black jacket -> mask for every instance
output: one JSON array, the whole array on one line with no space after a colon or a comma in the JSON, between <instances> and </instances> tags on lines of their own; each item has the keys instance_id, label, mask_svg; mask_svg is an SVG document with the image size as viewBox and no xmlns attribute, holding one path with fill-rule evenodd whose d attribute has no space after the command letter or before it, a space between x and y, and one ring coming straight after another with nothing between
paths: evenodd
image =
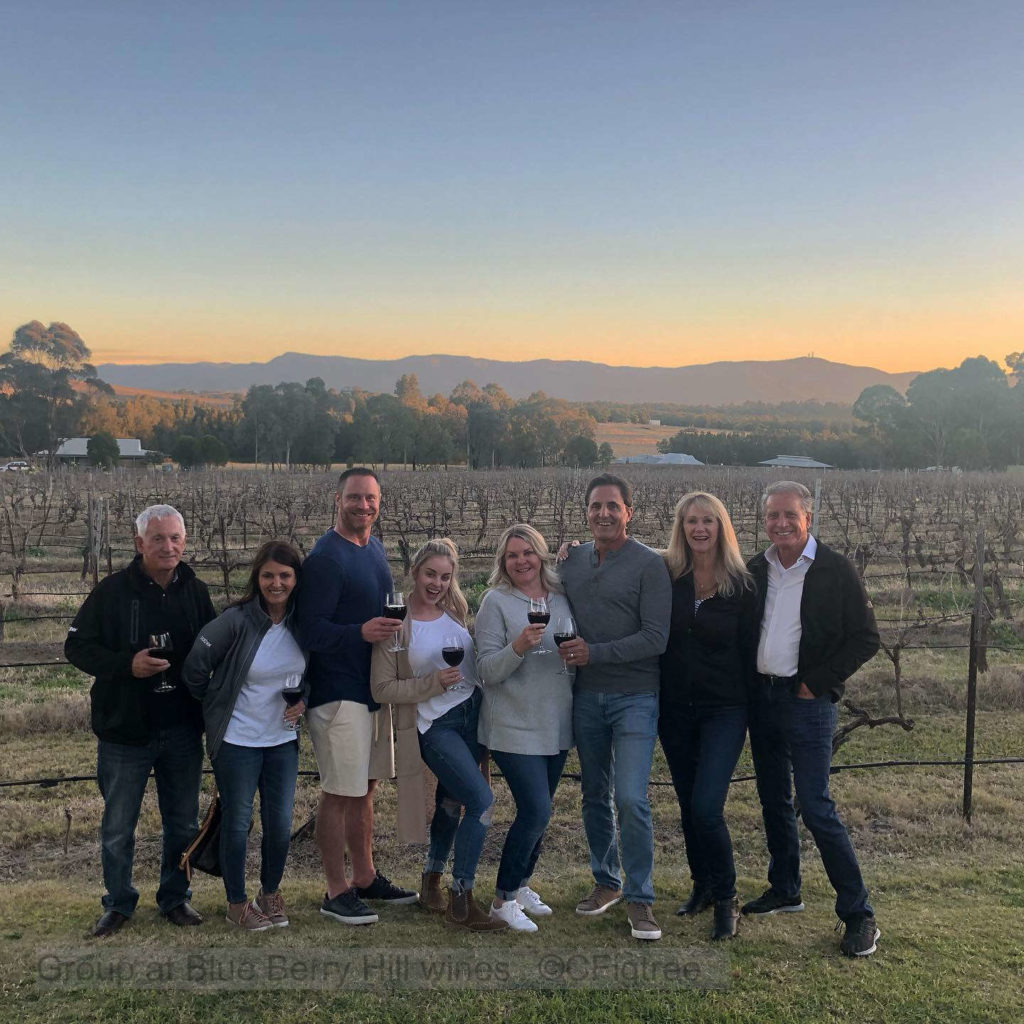
<instances>
[{"instance_id":1,"label":"black jacket","mask_svg":"<svg viewBox=\"0 0 1024 1024\"><path fill-rule=\"evenodd\" d=\"M816 554L806 573L800 604L801 633L798 658L798 680L817 696L829 693L834 703L843 695L845 681L862 665L872 658L880 646L872 605L854 568L847 559L819 541ZM763 618L769 567L763 551L750 560L748 567L756 582L759 597L757 619L759 624Z\"/></svg>"},{"instance_id":2,"label":"black jacket","mask_svg":"<svg viewBox=\"0 0 1024 1024\"><path fill-rule=\"evenodd\" d=\"M754 589L737 582L737 588L729 598L719 594L703 602L695 612L692 574L687 573L673 582L671 622L667 649L661 660L660 702L663 709L678 705L725 706L746 704L753 671L757 640L756 630L758 601Z\"/></svg>"},{"instance_id":3,"label":"black jacket","mask_svg":"<svg viewBox=\"0 0 1024 1024\"><path fill-rule=\"evenodd\" d=\"M201 627L216 616L206 586L184 562L178 565L175 578L165 591L142 571L140 555L125 568L100 581L82 604L70 628L64 649L68 662L96 678L90 692L92 729L100 740L133 745L146 744L150 738L149 693L155 680L135 678L130 669L135 654L146 647L149 634L164 631L169 613L187 625L187 635L180 644L176 638L174 658L176 672ZM183 702L185 717L201 730L200 706L182 689L173 699Z\"/></svg>"}]
</instances>

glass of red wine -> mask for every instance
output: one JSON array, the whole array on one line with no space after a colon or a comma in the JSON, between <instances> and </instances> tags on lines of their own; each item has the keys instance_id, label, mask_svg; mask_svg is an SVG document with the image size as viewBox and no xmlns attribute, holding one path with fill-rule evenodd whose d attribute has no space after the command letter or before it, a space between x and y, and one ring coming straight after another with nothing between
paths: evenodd
<instances>
[{"instance_id":1,"label":"glass of red wine","mask_svg":"<svg viewBox=\"0 0 1024 1024\"><path fill-rule=\"evenodd\" d=\"M464 659L465 652L463 638L457 634L445 635L441 652L444 662L451 667L457 667L461 665ZM465 679L460 675L458 682L449 688L449 692L454 691L462 692L468 689Z\"/></svg>"},{"instance_id":2,"label":"glass of red wine","mask_svg":"<svg viewBox=\"0 0 1024 1024\"><path fill-rule=\"evenodd\" d=\"M558 618L556 624L553 638L558 647L572 640L576 639L577 635L576 625L571 615L565 615ZM567 663L563 657L563 666L558 674L569 675Z\"/></svg>"},{"instance_id":3,"label":"glass of red wine","mask_svg":"<svg viewBox=\"0 0 1024 1024\"><path fill-rule=\"evenodd\" d=\"M404 596L401 592L389 592L385 600L384 613L385 617L404 621L407 614L407 608ZM400 631L395 633L393 644L388 650L394 654L407 649L400 642Z\"/></svg>"},{"instance_id":4,"label":"glass of red wine","mask_svg":"<svg viewBox=\"0 0 1024 1024\"><path fill-rule=\"evenodd\" d=\"M289 707L294 707L302 700L302 675L297 673L285 675L281 693L285 703ZM293 730L298 729L298 721L291 722L285 720L284 725L286 729Z\"/></svg>"},{"instance_id":5,"label":"glass of red wine","mask_svg":"<svg viewBox=\"0 0 1024 1024\"><path fill-rule=\"evenodd\" d=\"M170 633L149 634L148 641L149 652L150 657L168 660L168 656L173 650L172 638ZM168 681L166 672L162 671L159 675L157 685L153 687L152 692L156 694L165 694L173 692L176 686Z\"/></svg>"},{"instance_id":6,"label":"glass of red wine","mask_svg":"<svg viewBox=\"0 0 1024 1024\"><path fill-rule=\"evenodd\" d=\"M542 597L530 598L530 605L527 615L528 621L532 624L542 624L546 626L550 620L550 613L546 599ZM530 653L539 654L550 653L542 647L533 648Z\"/></svg>"}]
</instances>

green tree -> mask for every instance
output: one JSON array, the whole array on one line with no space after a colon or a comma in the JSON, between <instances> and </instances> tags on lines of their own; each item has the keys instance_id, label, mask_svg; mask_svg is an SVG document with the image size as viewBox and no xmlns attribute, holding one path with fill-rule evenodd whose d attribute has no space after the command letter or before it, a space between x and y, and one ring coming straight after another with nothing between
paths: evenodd
<instances>
[{"instance_id":1,"label":"green tree","mask_svg":"<svg viewBox=\"0 0 1024 1024\"><path fill-rule=\"evenodd\" d=\"M592 438L581 435L577 435L569 440L564 449L563 457L566 464L582 468L592 467L599 459L599 448Z\"/></svg>"},{"instance_id":2,"label":"green tree","mask_svg":"<svg viewBox=\"0 0 1024 1024\"><path fill-rule=\"evenodd\" d=\"M101 431L90 437L87 443L87 454L91 465L106 469L114 468L118 465L119 457L119 447L116 439L110 432Z\"/></svg>"},{"instance_id":3,"label":"green tree","mask_svg":"<svg viewBox=\"0 0 1024 1024\"><path fill-rule=\"evenodd\" d=\"M95 368L90 363L90 351L81 337L65 323L55 322L46 327L38 320L16 328L9 350L0 357L0 437L11 449L25 455L44 447L48 453L47 462L52 465L61 440L76 433L89 400L88 392L75 392L74 382L82 382L95 391L113 394L113 390L96 376Z\"/></svg>"},{"instance_id":4,"label":"green tree","mask_svg":"<svg viewBox=\"0 0 1024 1024\"><path fill-rule=\"evenodd\" d=\"M603 467L608 467L614 459L614 451L611 445L607 442L602 442L598 448L597 463Z\"/></svg>"},{"instance_id":5,"label":"green tree","mask_svg":"<svg viewBox=\"0 0 1024 1024\"><path fill-rule=\"evenodd\" d=\"M228 461L229 452L227 448L215 435L205 434L197 440L197 453L203 465L210 466L224 466Z\"/></svg>"},{"instance_id":6,"label":"green tree","mask_svg":"<svg viewBox=\"0 0 1024 1024\"><path fill-rule=\"evenodd\" d=\"M192 435L182 434L177 439L171 451L173 459L184 469L196 468L204 464L199 440Z\"/></svg>"}]
</instances>

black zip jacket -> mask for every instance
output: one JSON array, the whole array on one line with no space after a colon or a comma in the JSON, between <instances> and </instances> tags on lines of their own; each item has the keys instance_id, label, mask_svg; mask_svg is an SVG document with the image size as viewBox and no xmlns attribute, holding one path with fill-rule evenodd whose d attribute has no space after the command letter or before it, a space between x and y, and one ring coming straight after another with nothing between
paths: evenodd
<instances>
[{"instance_id":1,"label":"black zip jacket","mask_svg":"<svg viewBox=\"0 0 1024 1024\"><path fill-rule=\"evenodd\" d=\"M243 604L230 607L202 629L182 668L182 679L192 696L201 703L206 730L207 748L211 761L217 756L237 700L262 641L273 623L259 601L259 597ZM289 631L295 637L294 615L290 612L284 621ZM308 700L308 683L303 679L303 700Z\"/></svg>"},{"instance_id":2,"label":"black zip jacket","mask_svg":"<svg viewBox=\"0 0 1024 1024\"><path fill-rule=\"evenodd\" d=\"M834 703L843 696L846 680L862 665L872 658L880 646L872 605L850 561L819 541L816 554L805 575L800 607L801 633L798 658L798 680L817 696L829 693ZM752 558L747 566L756 581L758 596L757 622L763 620L769 567L763 551Z\"/></svg>"},{"instance_id":3,"label":"black zip jacket","mask_svg":"<svg viewBox=\"0 0 1024 1024\"><path fill-rule=\"evenodd\" d=\"M688 573L674 580L672 592L672 615L667 649L661 660L661 678L660 701L663 708L683 705L716 706L743 705L747 703L756 654L757 636L756 630L758 602L754 589L737 581L733 594L728 597L718 594L705 600L695 612L692 574Z\"/></svg>"},{"instance_id":4,"label":"black zip jacket","mask_svg":"<svg viewBox=\"0 0 1024 1024\"><path fill-rule=\"evenodd\" d=\"M206 586L184 562L178 565L175 578L164 590L142 571L140 555L125 568L100 581L82 604L71 626L63 649L68 662L95 678L90 692L92 729L100 740L131 745L143 745L151 739L150 693L156 677L141 679L132 675L131 664L136 652L147 647L149 634L164 631L170 617L184 626L186 636L175 635L174 676L201 627L216 616ZM184 715L198 730L202 729L200 707L184 690L163 700L181 700Z\"/></svg>"}]
</instances>

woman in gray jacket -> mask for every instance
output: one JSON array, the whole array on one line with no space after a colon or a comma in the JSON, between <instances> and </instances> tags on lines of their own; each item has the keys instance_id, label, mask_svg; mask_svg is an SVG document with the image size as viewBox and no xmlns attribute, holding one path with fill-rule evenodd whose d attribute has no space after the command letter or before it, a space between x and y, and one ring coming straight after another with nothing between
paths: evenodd
<instances>
[{"instance_id":1,"label":"woman in gray jacket","mask_svg":"<svg viewBox=\"0 0 1024 1024\"><path fill-rule=\"evenodd\" d=\"M570 608L551 564L553 560L542 535L530 525L516 524L507 529L498 543L489 584L476 618L477 666L485 691L480 713L479 738L503 773L517 808L503 848L490 916L506 921L514 931L535 932L538 926L529 918L549 915L552 911L528 884L538 859L553 799L572 740L572 675L563 671L563 660L556 656L554 637L569 622ZM551 623L530 623L531 599L545 598Z\"/></svg>"},{"instance_id":2,"label":"woman in gray jacket","mask_svg":"<svg viewBox=\"0 0 1024 1024\"><path fill-rule=\"evenodd\" d=\"M260 931L289 924L280 887L289 847L298 764L297 722L303 711L305 691L302 684L307 659L293 635L291 610L300 575L301 556L289 543L270 540L257 551L243 597L202 629L182 668L182 678L192 695L202 702L208 749L222 803L220 859L228 903L227 920L245 930ZM246 847L256 789L261 798L261 888L254 902L248 900L245 885Z\"/></svg>"}]
</instances>

